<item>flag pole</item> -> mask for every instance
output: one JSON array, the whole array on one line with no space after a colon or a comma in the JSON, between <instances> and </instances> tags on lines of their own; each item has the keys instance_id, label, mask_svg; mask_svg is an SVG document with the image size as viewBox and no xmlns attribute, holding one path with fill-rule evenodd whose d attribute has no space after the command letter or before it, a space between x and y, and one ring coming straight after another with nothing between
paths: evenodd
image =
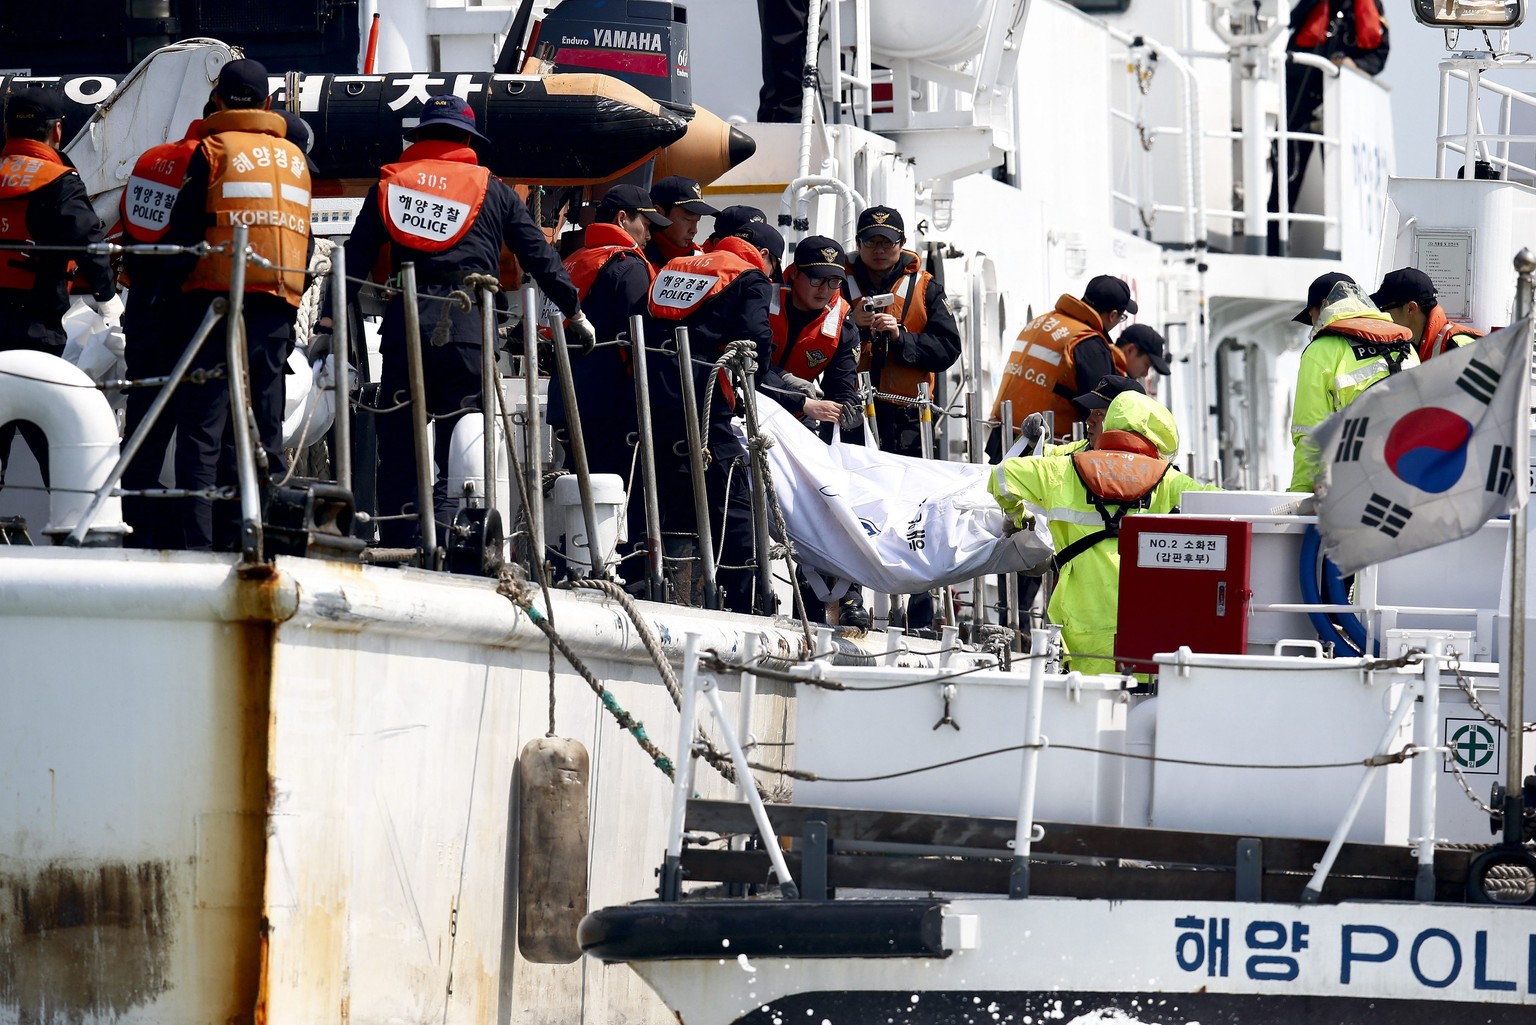
<instances>
[{"instance_id":1,"label":"flag pole","mask_svg":"<svg viewBox=\"0 0 1536 1025\"><path fill-rule=\"evenodd\" d=\"M1510 648L1507 661L1505 717L1506 723L1506 778L1503 821L1504 843L1519 846L1524 842L1523 749L1527 576L1527 521L1529 506L1528 500L1517 508L1511 519L1512 542L1510 608ZM1516 322L1526 318L1523 344L1522 375L1520 379L1522 428L1529 437L1531 354L1533 320L1533 273L1536 269L1536 255L1528 248L1522 248L1513 260L1518 276L1515 310Z\"/></svg>"}]
</instances>

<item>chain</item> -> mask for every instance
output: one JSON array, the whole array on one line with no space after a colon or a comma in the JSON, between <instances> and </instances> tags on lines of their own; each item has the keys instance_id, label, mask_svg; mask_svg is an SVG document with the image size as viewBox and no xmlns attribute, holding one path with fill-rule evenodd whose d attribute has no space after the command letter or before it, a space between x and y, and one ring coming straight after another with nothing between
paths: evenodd
<instances>
[{"instance_id":1,"label":"chain","mask_svg":"<svg viewBox=\"0 0 1536 1025\"><path fill-rule=\"evenodd\" d=\"M1459 687L1467 698L1469 703L1486 721L1507 733L1509 729L1506 723L1482 704L1470 682L1461 670L1458 652L1453 651L1449 653L1448 666L1452 671ZM1536 732L1536 723L1523 723L1521 732L1528 733Z\"/></svg>"},{"instance_id":2,"label":"chain","mask_svg":"<svg viewBox=\"0 0 1536 1025\"><path fill-rule=\"evenodd\" d=\"M1452 750L1446 749L1443 753L1443 758L1446 765L1451 771L1457 783L1465 795L1481 812L1491 815L1499 814L1476 795L1466 780Z\"/></svg>"}]
</instances>

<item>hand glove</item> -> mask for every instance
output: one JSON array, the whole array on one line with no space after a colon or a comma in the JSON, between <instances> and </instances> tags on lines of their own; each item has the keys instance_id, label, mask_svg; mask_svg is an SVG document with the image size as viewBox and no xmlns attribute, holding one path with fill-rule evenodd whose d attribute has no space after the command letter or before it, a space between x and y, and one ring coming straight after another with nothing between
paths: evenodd
<instances>
[{"instance_id":1,"label":"hand glove","mask_svg":"<svg viewBox=\"0 0 1536 1025\"><path fill-rule=\"evenodd\" d=\"M786 389L797 392L806 396L813 396L815 389L814 383L787 372L782 372L780 376L782 384Z\"/></svg>"},{"instance_id":2,"label":"hand glove","mask_svg":"<svg viewBox=\"0 0 1536 1025\"><path fill-rule=\"evenodd\" d=\"M115 293L111 298L104 300L97 299L93 296L87 296L84 300L85 304L109 323L116 323L120 321L125 309L123 301Z\"/></svg>"},{"instance_id":3,"label":"hand glove","mask_svg":"<svg viewBox=\"0 0 1536 1025\"><path fill-rule=\"evenodd\" d=\"M1045 432L1046 426L1045 419L1042 413L1035 412L1026 417L1020 426L1021 435L1028 447L1032 447L1037 444Z\"/></svg>"},{"instance_id":4,"label":"hand glove","mask_svg":"<svg viewBox=\"0 0 1536 1025\"><path fill-rule=\"evenodd\" d=\"M331 331L324 329L316 329L311 333L305 350L307 358L311 363L318 360L322 360L332 351L333 343L333 335Z\"/></svg>"},{"instance_id":5,"label":"hand glove","mask_svg":"<svg viewBox=\"0 0 1536 1025\"><path fill-rule=\"evenodd\" d=\"M566 338L568 348L574 348L582 355L589 355L595 348L597 340L595 330L583 311L577 313L574 317L570 318L566 327Z\"/></svg>"},{"instance_id":6,"label":"hand glove","mask_svg":"<svg viewBox=\"0 0 1536 1025\"><path fill-rule=\"evenodd\" d=\"M855 401L848 401L843 403L840 425L843 430L848 431L864 426L864 416L865 410L863 404Z\"/></svg>"}]
</instances>

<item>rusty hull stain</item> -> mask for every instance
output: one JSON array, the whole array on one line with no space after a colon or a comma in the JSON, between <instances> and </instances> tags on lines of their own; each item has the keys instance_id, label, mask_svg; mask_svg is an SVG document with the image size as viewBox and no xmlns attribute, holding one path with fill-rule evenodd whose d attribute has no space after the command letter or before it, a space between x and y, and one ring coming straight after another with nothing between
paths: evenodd
<instances>
[{"instance_id":1,"label":"rusty hull stain","mask_svg":"<svg viewBox=\"0 0 1536 1025\"><path fill-rule=\"evenodd\" d=\"M81 1022L86 1017L115 1018L169 990L170 949L173 939L174 869L168 861L146 861L137 863L49 864L30 876L0 875L0 1009L19 1010L19 1020L41 1024Z\"/></svg>"},{"instance_id":2,"label":"rusty hull stain","mask_svg":"<svg viewBox=\"0 0 1536 1025\"><path fill-rule=\"evenodd\" d=\"M239 606L245 617L231 625L235 632L233 658L240 730L238 809L249 814L240 815L238 891L244 898L233 931L230 1005L221 1015L204 1015L209 1020L223 1019L229 1025L266 1025L268 1006L269 923L265 915L265 870L269 822L276 796L276 783L271 774L269 741L274 727L271 694L278 623L293 613L282 614L278 597L282 592L281 575L270 571L241 573Z\"/></svg>"}]
</instances>

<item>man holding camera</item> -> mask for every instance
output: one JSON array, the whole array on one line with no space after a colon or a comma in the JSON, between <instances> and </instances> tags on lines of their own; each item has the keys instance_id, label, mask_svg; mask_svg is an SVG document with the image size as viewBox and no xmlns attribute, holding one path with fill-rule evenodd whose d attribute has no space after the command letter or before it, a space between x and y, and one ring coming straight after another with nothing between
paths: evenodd
<instances>
[{"instance_id":1,"label":"man holding camera","mask_svg":"<svg viewBox=\"0 0 1536 1025\"><path fill-rule=\"evenodd\" d=\"M878 206L863 210L857 221L858 254L851 258L845 286L862 347L859 369L869 371L877 393L916 400L920 384L927 384L932 397L937 374L953 365L961 353L961 336L941 284L924 269L917 253L906 249L902 214L890 207ZM921 456L920 411L915 404L876 399L876 416L881 450L912 456Z\"/></svg>"}]
</instances>

